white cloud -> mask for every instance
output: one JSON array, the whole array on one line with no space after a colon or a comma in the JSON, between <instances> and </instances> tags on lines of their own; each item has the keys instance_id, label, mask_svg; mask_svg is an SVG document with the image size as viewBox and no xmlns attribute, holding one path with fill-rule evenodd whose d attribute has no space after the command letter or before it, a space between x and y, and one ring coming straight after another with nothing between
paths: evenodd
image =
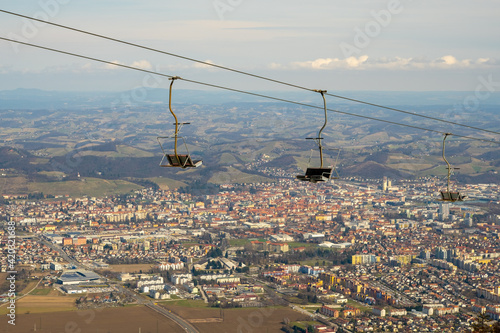
<instances>
[{"instance_id":1,"label":"white cloud","mask_svg":"<svg viewBox=\"0 0 500 333\"><path fill-rule=\"evenodd\" d=\"M441 58L447 66L448 65L454 65L458 63L458 61L454 56L448 55L441 57Z\"/></svg>"},{"instance_id":2,"label":"white cloud","mask_svg":"<svg viewBox=\"0 0 500 333\"><path fill-rule=\"evenodd\" d=\"M355 68L361 66L368 58L368 56L364 55L357 58L355 57L351 57L343 59L335 58L320 58L312 61L296 62L291 63L291 68L304 68L319 69L319 70L323 69L346 68ZM286 66L282 66L278 64L272 64L272 68L290 68Z\"/></svg>"},{"instance_id":3,"label":"white cloud","mask_svg":"<svg viewBox=\"0 0 500 333\"><path fill-rule=\"evenodd\" d=\"M489 58L479 58L475 60L469 59L458 59L452 55L448 55L434 59L430 59L418 57L412 57L406 58L398 57L388 58L384 57L380 58L370 58L367 54L357 57L352 56L344 59L334 58L319 58L314 60L297 62L292 62L288 64L271 63L268 68L275 69L308 69L321 70L344 69L364 70L375 69L407 70L430 69L447 69L470 68L484 68L497 65L496 61Z\"/></svg>"},{"instance_id":4,"label":"white cloud","mask_svg":"<svg viewBox=\"0 0 500 333\"><path fill-rule=\"evenodd\" d=\"M117 60L111 61L112 64L106 64L105 67L107 69L117 69L121 67L119 66L112 65L114 64L123 65L125 65Z\"/></svg>"},{"instance_id":5,"label":"white cloud","mask_svg":"<svg viewBox=\"0 0 500 333\"><path fill-rule=\"evenodd\" d=\"M122 68L120 67L122 66L115 66L118 65L129 66L146 70L150 70L154 68L153 67L149 61L145 60L141 60L133 61L132 63L128 64L122 62L117 60L114 60L110 62L112 63L105 64L104 68L113 70ZM115 65L112 64L117 64Z\"/></svg>"},{"instance_id":6,"label":"white cloud","mask_svg":"<svg viewBox=\"0 0 500 333\"><path fill-rule=\"evenodd\" d=\"M214 71L217 69L216 67L201 63L194 63L193 68L201 69L205 69L209 70ZM210 64L216 64L213 61L209 60L205 60L204 62Z\"/></svg>"},{"instance_id":7,"label":"white cloud","mask_svg":"<svg viewBox=\"0 0 500 333\"><path fill-rule=\"evenodd\" d=\"M138 61L134 61L131 65L132 67L136 67L141 69L150 70L152 69L152 67L151 63L145 60L140 60Z\"/></svg>"}]
</instances>

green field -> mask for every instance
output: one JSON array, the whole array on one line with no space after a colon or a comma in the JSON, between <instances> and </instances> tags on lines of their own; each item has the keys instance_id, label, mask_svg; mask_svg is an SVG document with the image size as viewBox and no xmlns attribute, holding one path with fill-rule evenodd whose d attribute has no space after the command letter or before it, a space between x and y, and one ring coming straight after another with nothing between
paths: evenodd
<instances>
[{"instance_id":1,"label":"green field","mask_svg":"<svg viewBox=\"0 0 500 333\"><path fill-rule=\"evenodd\" d=\"M34 290L29 294L34 295L48 295L51 291L51 289L50 288L38 289L38 288Z\"/></svg>"},{"instance_id":2,"label":"green field","mask_svg":"<svg viewBox=\"0 0 500 333\"><path fill-rule=\"evenodd\" d=\"M123 145L116 145L116 151L93 151L91 146L88 150L77 153L81 156L98 156L111 158L130 157L136 158L145 157L151 157L155 154L140 149L129 146Z\"/></svg>"},{"instance_id":3,"label":"green field","mask_svg":"<svg viewBox=\"0 0 500 333\"><path fill-rule=\"evenodd\" d=\"M360 303L357 302L352 300L348 300L347 304L351 306L355 307L364 312L371 312L372 310L373 309L369 306L365 306Z\"/></svg>"},{"instance_id":4,"label":"green field","mask_svg":"<svg viewBox=\"0 0 500 333\"><path fill-rule=\"evenodd\" d=\"M296 326L305 330L310 326L319 325L323 325L319 322L313 321L297 321L293 322L290 322L289 326L293 328L294 327Z\"/></svg>"},{"instance_id":5,"label":"green field","mask_svg":"<svg viewBox=\"0 0 500 333\"><path fill-rule=\"evenodd\" d=\"M168 305L184 307L191 308L207 308L208 306L209 305L202 300L174 300L176 301L172 301L168 302Z\"/></svg>"},{"instance_id":6,"label":"green field","mask_svg":"<svg viewBox=\"0 0 500 333\"><path fill-rule=\"evenodd\" d=\"M131 182L120 180L108 180L93 178L85 178L84 181L76 181L46 182L34 183L30 182L27 184L29 192L33 193L36 192L43 192L44 194L59 195L67 195L71 197L80 197L86 195L100 197L109 195L113 195L127 193L134 190L141 189L142 187Z\"/></svg>"},{"instance_id":7,"label":"green field","mask_svg":"<svg viewBox=\"0 0 500 333\"><path fill-rule=\"evenodd\" d=\"M240 247L250 243L250 240L248 239L230 239L229 242L230 246Z\"/></svg>"},{"instance_id":8,"label":"green field","mask_svg":"<svg viewBox=\"0 0 500 333\"><path fill-rule=\"evenodd\" d=\"M214 174L207 182L217 184L242 183L246 183L267 182L272 182L272 180L268 178L256 175L249 174L242 172L232 166L227 167L225 172L219 172Z\"/></svg>"},{"instance_id":9,"label":"green field","mask_svg":"<svg viewBox=\"0 0 500 333\"><path fill-rule=\"evenodd\" d=\"M239 163L238 162L235 157L231 154L227 153L223 153L221 156L220 160L220 164L227 164L231 165L237 163Z\"/></svg>"},{"instance_id":10,"label":"green field","mask_svg":"<svg viewBox=\"0 0 500 333\"><path fill-rule=\"evenodd\" d=\"M320 306L316 306L310 307L312 306L307 306L306 305L305 310L311 313L314 313L322 307Z\"/></svg>"},{"instance_id":11,"label":"green field","mask_svg":"<svg viewBox=\"0 0 500 333\"><path fill-rule=\"evenodd\" d=\"M289 247L293 249L294 248L302 247L306 247L307 249L312 248L318 247L317 246L317 244L312 243L294 242L288 242Z\"/></svg>"},{"instance_id":12,"label":"green field","mask_svg":"<svg viewBox=\"0 0 500 333\"><path fill-rule=\"evenodd\" d=\"M155 183L162 189L173 189L187 186L187 184L183 182L169 178L159 177L154 177L152 178L146 178L146 179Z\"/></svg>"}]
</instances>

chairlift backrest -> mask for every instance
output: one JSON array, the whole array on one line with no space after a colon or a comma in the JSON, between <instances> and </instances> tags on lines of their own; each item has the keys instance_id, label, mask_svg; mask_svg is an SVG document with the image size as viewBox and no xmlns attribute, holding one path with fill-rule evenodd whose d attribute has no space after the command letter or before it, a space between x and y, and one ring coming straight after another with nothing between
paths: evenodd
<instances>
[{"instance_id":1,"label":"chairlift backrest","mask_svg":"<svg viewBox=\"0 0 500 333\"><path fill-rule=\"evenodd\" d=\"M167 159L170 165L170 166L177 167L184 167L182 168L189 167L197 167L201 165L202 161L201 160L197 160L193 161L189 155L181 155L169 154L168 156L167 154Z\"/></svg>"},{"instance_id":2,"label":"chairlift backrest","mask_svg":"<svg viewBox=\"0 0 500 333\"><path fill-rule=\"evenodd\" d=\"M442 191L440 192L441 196L441 200L446 201L456 202L457 201L463 201L463 200L465 197L465 195L461 195L460 192L448 192Z\"/></svg>"}]
</instances>

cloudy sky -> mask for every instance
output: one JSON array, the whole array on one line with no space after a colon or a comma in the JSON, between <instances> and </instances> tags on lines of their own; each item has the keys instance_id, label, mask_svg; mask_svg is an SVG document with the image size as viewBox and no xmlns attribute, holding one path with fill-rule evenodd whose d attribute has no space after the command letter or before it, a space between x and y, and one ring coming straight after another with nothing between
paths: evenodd
<instances>
[{"instance_id":1,"label":"cloudy sky","mask_svg":"<svg viewBox=\"0 0 500 333\"><path fill-rule=\"evenodd\" d=\"M474 91L485 80L491 82L489 89L500 90L500 1L440 0L310 0L267 0L148 0L142 1L120 0L61 0L13 1L0 0L0 9L38 18L197 59L312 88L333 91L351 90L420 91L443 90ZM177 58L123 45L6 14L0 13L0 36L181 77L241 89L266 91L271 90L287 90L291 88L205 66ZM124 90L143 85L163 88L168 86L167 79L104 64L0 40L0 90L35 88L50 90ZM183 82L178 85L185 89L205 89L192 83Z\"/></svg>"}]
</instances>

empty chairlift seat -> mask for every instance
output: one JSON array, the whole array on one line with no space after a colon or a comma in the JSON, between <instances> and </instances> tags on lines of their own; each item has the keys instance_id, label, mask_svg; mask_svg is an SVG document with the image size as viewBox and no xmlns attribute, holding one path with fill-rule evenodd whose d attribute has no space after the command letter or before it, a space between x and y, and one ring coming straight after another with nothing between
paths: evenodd
<instances>
[{"instance_id":1,"label":"empty chairlift seat","mask_svg":"<svg viewBox=\"0 0 500 333\"><path fill-rule=\"evenodd\" d=\"M334 168L307 168L305 175L298 175L296 176L298 180L304 181L308 181L314 183L328 181L331 177L332 169Z\"/></svg>"},{"instance_id":2,"label":"empty chairlift seat","mask_svg":"<svg viewBox=\"0 0 500 333\"><path fill-rule=\"evenodd\" d=\"M441 196L439 200L442 201L452 202L461 201L466 197L465 195L461 195L460 192L451 192L450 189L450 179L451 171L453 170L457 170L460 168L452 168L445 156L445 145L446 139L447 137L453 135L450 133L445 133L443 141L442 152L442 157L443 159L446 163L447 167L447 189L445 190L441 190L440 193Z\"/></svg>"},{"instance_id":3,"label":"empty chairlift seat","mask_svg":"<svg viewBox=\"0 0 500 333\"><path fill-rule=\"evenodd\" d=\"M178 77L170 77L171 82L169 92L169 109L171 113L175 120L175 130L173 136L158 136L157 139L163 153L162 159L160 163L160 167L178 167L183 168L198 167L202 165L202 160L192 160L189 154L186 143L183 137L179 136L179 133L182 126L190 123L188 122L180 123L176 115L172 109L171 105L172 99L172 87L175 80L180 78ZM163 139L174 139L174 154L168 154L166 153L162 143ZM178 141L181 140L184 144L185 150L185 154L178 154Z\"/></svg>"},{"instance_id":4,"label":"empty chairlift seat","mask_svg":"<svg viewBox=\"0 0 500 333\"><path fill-rule=\"evenodd\" d=\"M460 192L454 192L442 191L440 192L441 196L441 200L444 201L449 201L453 202L460 201L464 201L462 200L466 197L465 195L461 195Z\"/></svg>"},{"instance_id":5,"label":"empty chairlift seat","mask_svg":"<svg viewBox=\"0 0 500 333\"><path fill-rule=\"evenodd\" d=\"M190 156L191 155L181 155L170 154L166 155L168 163L169 164L163 164L160 166L165 167L180 167L184 168L191 167L198 167L202 165L202 161L200 160L192 160Z\"/></svg>"},{"instance_id":6,"label":"empty chairlift seat","mask_svg":"<svg viewBox=\"0 0 500 333\"><path fill-rule=\"evenodd\" d=\"M324 167L323 154L323 150L322 141L323 139L321 135L324 128L326 127L328 118L327 117L327 113L326 100L324 96L327 90L314 90L320 93L322 97L324 106L324 114L325 120L323 125L319 131L317 138L305 138L314 140L318 145L320 160L319 167L308 167L304 175L297 175L296 178L302 181L308 181L314 183L321 182L325 182L332 178L336 179L338 177L332 177L332 173L334 169L334 166L328 167ZM311 160L310 156L309 163Z\"/></svg>"}]
</instances>

